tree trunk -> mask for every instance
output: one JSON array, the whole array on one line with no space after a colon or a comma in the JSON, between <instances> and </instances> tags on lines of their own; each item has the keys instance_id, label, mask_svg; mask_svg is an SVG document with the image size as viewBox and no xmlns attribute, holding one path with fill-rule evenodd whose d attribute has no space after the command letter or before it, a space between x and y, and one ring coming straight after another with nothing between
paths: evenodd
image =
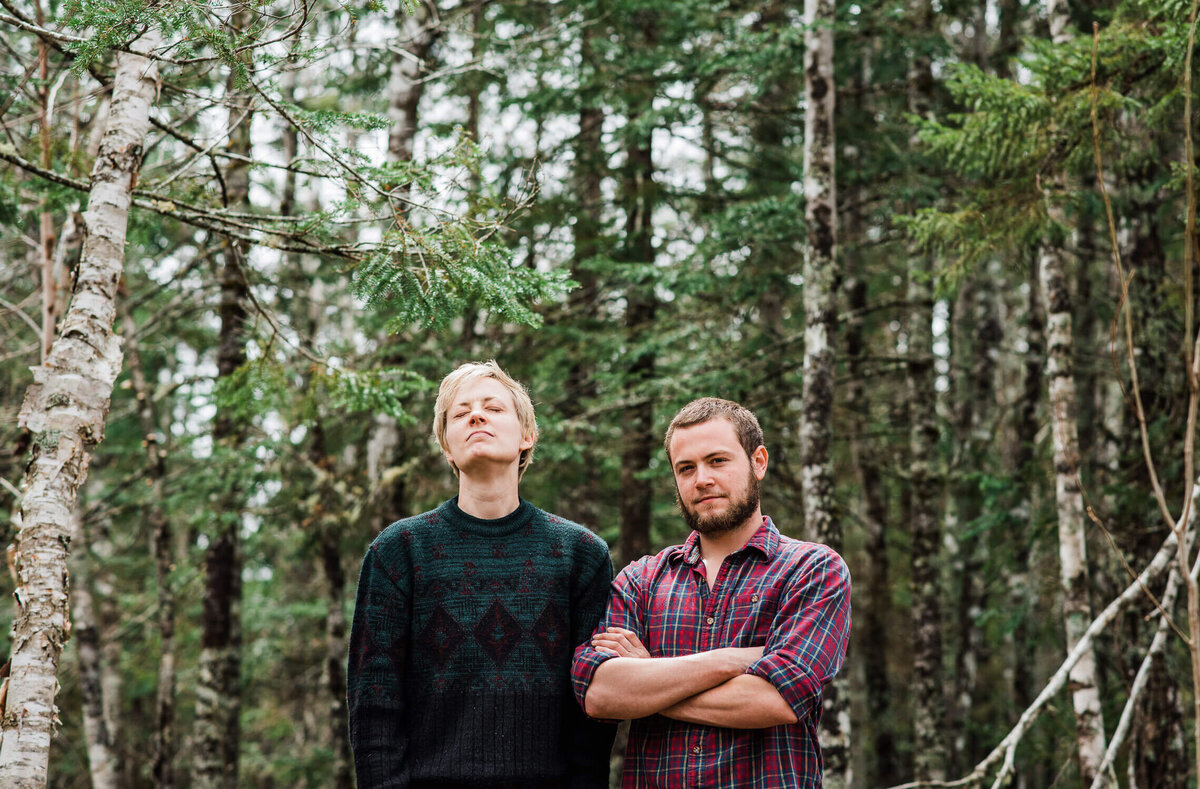
<instances>
[{"instance_id":1,"label":"tree trunk","mask_svg":"<svg viewBox=\"0 0 1200 789\"><path fill-rule=\"evenodd\" d=\"M957 722L952 728L955 734L955 773L965 770L982 758L972 721L979 664L983 654L983 633L979 618L984 609L984 548L976 522L984 514L979 475L993 472L988 456L993 434L993 407L996 401L996 364L1002 339L1002 330L996 308L994 277L997 273L989 267L981 271L962 289L955 313L952 369L960 369L970 364L965 380L956 388L958 421L957 428L959 451L955 497L958 591L956 603L957 645L955 656L955 705L951 708Z\"/></svg>"},{"instance_id":2,"label":"tree trunk","mask_svg":"<svg viewBox=\"0 0 1200 789\"><path fill-rule=\"evenodd\" d=\"M626 207L625 238L627 259L631 277L627 287L625 326L628 365L625 374L625 391L633 402L625 408L622 418L621 490L619 554L623 566L650 552L651 482L645 477L657 442L653 433L653 403L644 386L654 378L655 353L645 345L649 342L657 309L651 272L654 266L653 215L656 199L650 129L640 134L629 133L623 190ZM642 113L651 110L653 88L641 91L632 99L628 125L635 128ZM642 29L642 44L650 49L657 38L653 20L647 20Z\"/></svg>"},{"instance_id":3,"label":"tree trunk","mask_svg":"<svg viewBox=\"0 0 1200 789\"><path fill-rule=\"evenodd\" d=\"M150 490L145 517L151 536L151 554L154 558L157 593L156 620L160 640L151 777L156 789L168 789L174 785L176 657L175 648L175 618L176 602L172 568L174 563L172 527L163 505L165 501L166 453L159 440L158 420L140 356L136 325L127 296L122 302L128 364L146 455L146 477Z\"/></svg>"},{"instance_id":4,"label":"tree trunk","mask_svg":"<svg viewBox=\"0 0 1200 789\"><path fill-rule=\"evenodd\" d=\"M941 478L937 449L938 435L934 365L932 343L932 263L924 252L913 246L909 251L907 298L910 311L907 329L907 381L909 402L912 536L911 565L913 634L914 730L914 767L917 780L944 780L946 767L945 714L947 700L942 675L941 591L938 583L941 537L940 520ZM908 82L910 112L923 118L929 114L933 80L929 56L920 54L911 61ZM915 0L911 7L915 30L928 34L933 31L933 12L930 0Z\"/></svg>"},{"instance_id":5,"label":"tree trunk","mask_svg":"<svg viewBox=\"0 0 1200 789\"><path fill-rule=\"evenodd\" d=\"M806 0L804 10L805 32L804 79L805 96L804 181L806 236L803 267L805 324L801 421L800 427L803 501L806 534L842 552L842 527L835 511L833 465L830 451L834 388L834 339L836 323L837 253L837 223L834 119L836 94L833 67L834 3L830 0ZM852 785L848 675L842 674L824 688L820 739L824 764L824 783L831 789L843 789Z\"/></svg>"},{"instance_id":6,"label":"tree trunk","mask_svg":"<svg viewBox=\"0 0 1200 789\"><path fill-rule=\"evenodd\" d=\"M75 294L47 360L36 369L20 413L20 425L33 433L32 456L25 475L15 551L18 573L10 682L2 720L3 741L0 745L0 785L14 789L39 789L46 784L50 742L56 718L57 665L68 631L66 560L71 518L79 487L86 477L90 451L103 437L104 423L122 359L118 337L113 333L117 286L121 277L131 189L141 162L157 74L157 63L145 57L162 39L154 27L118 56L108 125L93 169L85 221L87 231L76 276Z\"/></svg>"},{"instance_id":7,"label":"tree trunk","mask_svg":"<svg viewBox=\"0 0 1200 789\"><path fill-rule=\"evenodd\" d=\"M115 735L105 714L104 690L101 680L101 653L100 634L90 586L89 564L92 560L80 510L78 505L72 515L72 538L76 545L76 552L71 563L74 568L71 591L73 615L72 634L76 642L79 666L79 682L83 708L83 719L92 789L113 789L120 785L118 761L114 748Z\"/></svg>"},{"instance_id":8,"label":"tree trunk","mask_svg":"<svg viewBox=\"0 0 1200 789\"><path fill-rule=\"evenodd\" d=\"M1089 599L1085 520L1079 477L1079 463L1075 405L1071 300L1060 251L1046 246L1040 255L1041 286L1046 298L1048 350L1046 368L1052 420L1054 463L1063 608L1067 651L1072 650L1092 619ZM1090 786L1105 750L1105 737L1098 689L1096 685L1094 650L1089 650L1070 672L1073 708L1076 720L1076 736L1082 783Z\"/></svg>"},{"instance_id":9,"label":"tree trunk","mask_svg":"<svg viewBox=\"0 0 1200 789\"><path fill-rule=\"evenodd\" d=\"M416 13L412 13L398 5L395 19L400 38L392 60L388 84L388 116L392 124L389 130L387 160L391 165L412 161L420 101L425 85L420 79L427 69L425 61L442 30L436 4L427 0L418 5ZM399 459L408 455L404 434L395 418L385 414L377 414L366 449L369 480L374 484L386 486L377 494L381 509L376 518L376 530L380 531L395 520L408 515L408 493L405 475L386 472L398 464ZM399 198L406 198L409 193L407 184L392 184ZM395 209L402 215L408 215L408 205L400 202Z\"/></svg>"},{"instance_id":10,"label":"tree trunk","mask_svg":"<svg viewBox=\"0 0 1200 789\"><path fill-rule=\"evenodd\" d=\"M240 536L244 491L235 477L227 479L217 502L214 530L205 553L205 582L202 645L199 663L195 729L196 749L193 772L195 785L201 789L233 789L238 783L241 652L240 607L242 593ZM228 237L223 242L219 313L221 322L217 354L218 378L229 378L244 364L248 309L248 284L244 269L248 245ZM250 94L236 89L232 73L227 81L229 151L250 157ZM240 464L236 457L243 440L243 430L226 410L218 410L213 427L214 451L228 453L227 473L236 475ZM248 210L249 168L244 160L231 160L224 173L226 208ZM231 27L236 30L248 30L249 13L244 5L236 11Z\"/></svg>"},{"instance_id":11,"label":"tree trunk","mask_svg":"<svg viewBox=\"0 0 1200 789\"><path fill-rule=\"evenodd\" d=\"M596 273L587 266L588 262L599 253L602 224L600 213L604 198L601 189L603 173L606 169L602 133L604 111L593 99L583 92L579 112L579 132L574 144L574 177L579 204L575 210L576 220L572 226L573 248L570 277L580 284L568 294L565 320L580 331L589 332L597 329L598 283ZM594 449L581 428L574 432L573 443L580 448L579 483L567 486L558 505L563 516L596 529L599 524L599 463ZM562 404L563 417L570 420L579 418L597 394L597 386L592 373L594 364L582 353L573 355L567 372L565 397ZM581 57L583 72L581 79L597 85L597 60L591 44L595 26L588 25L582 32Z\"/></svg>"}]
</instances>

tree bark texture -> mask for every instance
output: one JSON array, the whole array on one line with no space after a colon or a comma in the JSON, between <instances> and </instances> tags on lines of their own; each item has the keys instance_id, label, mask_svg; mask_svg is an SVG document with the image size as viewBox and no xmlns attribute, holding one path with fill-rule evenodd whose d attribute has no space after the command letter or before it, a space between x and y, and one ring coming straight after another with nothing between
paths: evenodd
<instances>
[{"instance_id":1,"label":"tree bark texture","mask_svg":"<svg viewBox=\"0 0 1200 789\"><path fill-rule=\"evenodd\" d=\"M33 434L31 459L25 474L15 550L18 575L10 683L2 720L3 741L0 745L0 785L14 789L39 789L46 784L50 742L56 719L57 665L68 633L67 556L71 530L70 520L80 486L86 478L90 451L102 438L113 387L122 362L119 339L114 332L117 287L121 277L131 190L142 159L157 74L157 63L145 57L162 39L153 28L118 56L108 123L92 172L91 187L84 217L87 235L81 251L73 298L47 360L36 369L20 413L19 424Z\"/></svg>"},{"instance_id":2,"label":"tree bark texture","mask_svg":"<svg viewBox=\"0 0 1200 789\"><path fill-rule=\"evenodd\" d=\"M947 752L945 722L947 704L942 667L942 614L938 570L940 566L942 481L938 453L935 376L932 342L932 260L914 245L909 251L907 298L910 311L907 328L907 380L910 434L911 513L909 519L912 528L911 569L913 636L913 684L914 769L917 780L940 780L945 778ZM933 80L929 55L916 54L910 62L908 78L909 108L917 116L929 115ZM912 0L909 11L916 31L933 31L933 12L930 0Z\"/></svg>"},{"instance_id":3,"label":"tree bark texture","mask_svg":"<svg viewBox=\"0 0 1200 789\"><path fill-rule=\"evenodd\" d=\"M217 503L216 525L205 553L205 581L202 644L198 673L195 731L194 784L201 789L234 789L238 784L241 653L240 608L242 587L240 535L244 492L235 478L227 480ZM248 307L248 285L244 269L248 247L245 243L228 237L223 241L219 313L221 321L217 353L218 377L229 378L244 364ZM248 92L236 90L233 73L227 80L228 122L228 149L249 159L251 118ZM248 210L249 172L247 161L231 160L224 173L226 207ZM242 429L225 408L216 413L212 439L216 450L236 453L242 442ZM244 5L235 12L233 29L246 30L250 20Z\"/></svg>"},{"instance_id":4,"label":"tree bark texture","mask_svg":"<svg viewBox=\"0 0 1200 789\"><path fill-rule=\"evenodd\" d=\"M1047 324L1047 350L1046 369L1053 434L1053 452L1066 649L1072 650L1091 620L1091 610L1088 598L1088 578L1085 519L1080 481L1073 367L1073 345L1070 295L1060 250L1047 247L1042 252L1039 262L1042 290L1046 300ZM1082 782L1090 786L1105 751L1105 737L1098 689L1096 685L1094 650L1089 650L1075 665L1070 675L1073 707L1076 721L1076 737Z\"/></svg>"},{"instance_id":5,"label":"tree bark texture","mask_svg":"<svg viewBox=\"0 0 1200 789\"><path fill-rule=\"evenodd\" d=\"M930 261L919 251L910 252L910 268L907 295L911 310L907 327L908 347L907 382L910 422L911 526L912 530L911 569L913 636L913 654L915 774L918 780L943 780L946 768L945 715L947 700L942 675L942 616L939 578L941 534L940 509L942 482L937 451L938 435L935 408L936 399L932 343L932 295Z\"/></svg>"},{"instance_id":6,"label":"tree bark texture","mask_svg":"<svg viewBox=\"0 0 1200 789\"><path fill-rule=\"evenodd\" d=\"M831 0L806 0L804 8L805 30L804 81L805 98L804 183L806 236L803 265L805 325L802 399L800 433L803 501L806 534L840 552L842 548L842 527L836 515L832 458L830 452L834 389L834 337L836 324L837 252L837 225L834 118L836 96L833 67L834 4ZM824 688L820 738L825 769L823 782L832 789L852 786L848 673L835 679Z\"/></svg>"},{"instance_id":7,"label":"tree bark texture","mask_svg":"<svg viewBox=\"0 0 1200 789\"><path fill-rule=\"evenodd\" d=\"M989 469L988 455L993 433L992 405L997 401L995 379L1002 330L996 308L994 271L987 266L961 291L953 327L954 356L970 363L962 384L956 388L959 398L957 431L962 449L958 461L955 503L956 540L959 553L957 564L959 594L956 602L957 646L955 653L955 706L951 708L956 717L954 754L956 773L975 763L983 756L971 721L980 661L983 656L983 631L978 619L984 609L984 547L975 522L984 514L979 480L974 474Z\"/></svg>"},{"instance_id":8,"label":"tree bark texture","mask_svg":"<svg viewBox=\"0 0 1200 789\"><path fill-rule=\"evenodd\" d=\"M653 402L642 386L654 378L655 353L646 347L657 309L650 272L654 265L653 214L656 201L651 133L629 134L623 188L626 210L625 233L626 253L632 275L627 287L625 326L628 365L625 372L625 388L633 400L622 416L622 450L619 554L622 566L650 552L651 481L646 476L652 455L658 445L653 432ZM642 91L629 118L631 128L637 124L640 113L650 109L653 93ZM652 46L655 38L653 23L649 22L643 31L645 45Z\"/></svg>"},{"instance_id":9,"label":"tree bark texture","mask_svg":"<svg viewBox=\"0 0 1200 789\"><path fill-rule=\"evenodd\" d=\"M862 315L867 305L868 289L866 281L860 277L852 254L844 260L848 275L845 284L849 317L845 329L848 374L843 404L850 415L850 455L860 494L860 519L866 532L863 556L865 561L863 575L857 584L862 613L853 636L856 651L864 665L868 736L872 737L874 762L861 778L870 786L891 786L901 781L895 739L888 724L892 691L887 660L891 653L888 632L890 601L890 570L885 527L888 522L886 487L878 462L863 437L870 423L871 405L865 382L865 359L867 354Z\"/></svg>"},{"instance_id":10,"label":"tree bark texture","mask_svg":"<svg viewBox=\"0 0 1200 789\"><path fill-rule=\"evenodd\" d=\"M105 690L101 681L101 638L90 585L89 564L92 560L84 527L82 514L77 506L72 516L72 536L77 548L71 562L73 566L73 586L71 591L73 623L72 632L76 645L79 668L79 681L83 712L83 721L92 789L113 789L119 785L119 763L115 749L114 733L105 714Z\"/></svg>"},{"instance_id":11,"label":"tree bark texture","mask_svg":"<svg viewBox=\"0 0 1200 789\"><path fill-rule=\"evenodd\" d=\"M156 789L168 789L174 785L176 671L175 630L176 597L172 572L174 567L173 530L163 505L165 500L166 452L161 442L153 398L142 365L135 321L127 297L123 301L123 319L126 335L126 352L132 387L138 410L138 420L146 453L146 478L151 490L145 516L151 539L151 554L154 558L157 593L156 625L159 631L160 647L155 705L155 720L151 776Z\"/></svg>"}]
</instances>

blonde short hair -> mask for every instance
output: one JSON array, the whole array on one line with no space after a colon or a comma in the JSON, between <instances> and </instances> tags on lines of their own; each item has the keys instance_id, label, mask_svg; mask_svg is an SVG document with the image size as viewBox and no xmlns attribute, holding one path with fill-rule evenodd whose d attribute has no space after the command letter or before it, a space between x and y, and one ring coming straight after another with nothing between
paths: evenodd
<instances>
[{"instance_id":1,"label":"blonde short hair","mask_svg":"<svg viewBox=\"0 0 1200 789\"><path fill-rule=\"evenodd\" d=\"M446 438L448 414L458 390L464 385L485 378L492 378L498 381L512 394L518 419L524 436L532 436L534 444L521 452L518 463L518 480L522 477L531 462L538 435L533 403L525 387L506 373L493 359L485 362L472 362L461 365L443 378L438 391L433 422L433 433L444 453L449 460L449 447ZM460 473L453 460L449 461L456 478Z\"/></svg>"}]
</instances>

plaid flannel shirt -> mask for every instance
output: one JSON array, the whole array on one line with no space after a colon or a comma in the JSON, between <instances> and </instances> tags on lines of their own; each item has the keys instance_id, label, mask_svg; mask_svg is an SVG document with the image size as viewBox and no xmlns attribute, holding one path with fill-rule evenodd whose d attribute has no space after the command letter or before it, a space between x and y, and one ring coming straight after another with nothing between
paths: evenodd
<instances>
[{"instance_id":1,"label":"plaid flannel shirt","mask_svg":"<svg viewBox=\"0 0 1200 789\"><path fill-rule=\"evenodd\" d=\"M818 788L822 786L822 760L816 729L821 716L822 688L843 664L850 626L850 577L844 561L830 548L781 536L768 517L747 544L724 560L711 591L708 587L696 532L684 543L631 563L614 581L607 612L596 631L615 625L634 631L653 657L674 657L725 647L765 646L764 655L746 670L769 681L794 711L797 723L761 729L732 729L686 723L655 715L632 721L622 780L624 789L689 789L696 787L763 789L778 787ZM572 672L575 694L581 706L598 665L613 656L593 650L590 640L576 649Z\"/></svg>"}]
</instances>

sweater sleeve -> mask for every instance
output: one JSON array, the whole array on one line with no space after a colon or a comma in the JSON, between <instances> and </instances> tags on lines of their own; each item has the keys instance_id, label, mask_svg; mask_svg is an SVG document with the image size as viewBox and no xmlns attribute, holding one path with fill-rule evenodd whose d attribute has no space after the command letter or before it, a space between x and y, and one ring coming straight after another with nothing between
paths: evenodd
<instances>
[{"instance_id":1,"label":"sweater sleeve","mask_svg":"<svg viewBox=\"0 0 1200 789\"><path fill-rule=\"evenodd\" d=\"M616 732L616 724L589 719L569 692L565 701L564 720L566 728L565 736L571 773L569 784L570 789L606 789L609 785L610 756ZM577 586L572 603L571 632L572 644L577 646L587 641L606 610L613 572L611 559L604 544L599 544L599 560L594 563L590 573L585 573Z\"/></svg>"},{"instance_id":2,"label":"sweater sleeve","mask_svg":"<svg viewBox=\"0 0 1200 789\"><path fill-rule=\"evenodd\" d=\"M367 553L362 565L350 638L347 683L350 737L359 789L407 789L410 782L406 757L408 741L404 686L410 614L409 596L387 572L374 545Z\"/></svg>"}]
</instances>

